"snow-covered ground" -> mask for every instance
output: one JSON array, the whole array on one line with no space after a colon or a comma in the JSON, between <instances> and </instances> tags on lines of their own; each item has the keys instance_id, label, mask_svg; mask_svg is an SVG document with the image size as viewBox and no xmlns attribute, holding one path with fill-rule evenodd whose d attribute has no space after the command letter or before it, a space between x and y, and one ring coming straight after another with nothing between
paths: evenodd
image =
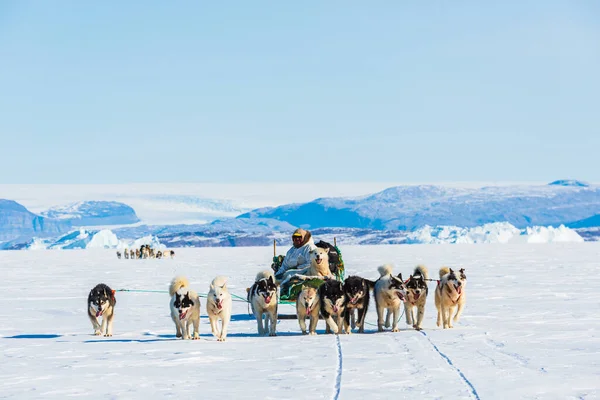
<instances>
[{"instance_id":1,"label":"snow-covered ground","mask_svg":"<svg viewBox=\"0 0 600 400\"><path fill-rule=\"evenodd\" d=\"M347 246L342 249L348 273L376 279L378 264L394 262L396 272L409 273L416 263L425 263L434 278L440 265L466 267L468 302L462 319L451 331L436 328L433 292L429 293L423 333L410 330L402 321L400 333L376 333L374 307L368 312L367 334L302 336L295 320L282 320L278 325L278 337L256 337L256 325L244 302L235 302L228 340L220 344L211 335L202 303L201 341L184 341L175 339L166 292L117 292L115 335L111 338L95 337L85 311L88 291L101 281L117 289L166 291L170 279L178 273L188 276L194 288L205 294L212 278L222 273L230 276L230 291L242 297L257 271L269 266L272 248L218 248L178 249L175 260L117 260L114 250L30 251L4 251L0 260L0 398L60 398L79 395L88 398L133 398L338 399L438 398L449 399L592 399L600 397L600 318L598 314L600 276L598 268L600 242L583 243L380 246ZM293 313L293 306L282 305L280 313ZM318 333L324 333L324 321L319 322Z\"/></svg>"}]
</instances>

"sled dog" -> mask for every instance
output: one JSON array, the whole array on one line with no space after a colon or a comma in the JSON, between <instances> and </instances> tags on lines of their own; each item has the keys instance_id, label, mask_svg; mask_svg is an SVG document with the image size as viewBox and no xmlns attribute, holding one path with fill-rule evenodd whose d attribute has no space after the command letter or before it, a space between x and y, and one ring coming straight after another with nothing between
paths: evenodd
<instances>
[{"instance_id":1,"label":"sled dog","mask_svg":"<svg viewBox=\"0 0 600 400\"><path fill-rule=\"evenodd\" d=\"M308 286L304 286L297 299L296 304L297 317L302 334L307 334L307 330L305 321L305 317L309 317L309 325L308 334L312 335L316 335L316 329L319 318L320 308L320 302L317 289Z\"/></svg>"},{"instance_id":2,"label":"sled dog","mask_svg":"<svg viewBox=\"0 0 600 400\"><path fill-rule=\"evenodd\" d=\"M345 296L342 282L331 279L324 282L318 289L318 294L321 305L320 309L320 313L326 321L326 333L333 331L333 333L338 334L343 331L343 325L342 325L346 299ZM333 316L337 319L334 321Z\"/></svg>"},{"instance_id":3,"label":"sled dog","mask_svg":"<svg viewBox=\"0 0 600 400\"><path fill-rule=\"evenodd\" d=\"M207 312L209 319L212 333L217 339L217 341L226 341L227 329L231 318L232 306L232 299L226 286L227 278L223 276L218 276L211 282L207 300ZM218 320L221 320L221 329L218 328Z\"/></svg>"},{"instance_id":4,"label":"sled dog","mask_svg":"<svg viewBox=\"0 0 600 400\"><path fill-rule=\"evenodd\" d=\"M351 333L350 325L352 325L352 329L358 326L358 333L364 333L364 322L366 314L368 310L370 293L369 290L374 288L375 282L356 276L349 276L344 282L343 287L346 298L346 306L344 314L344 327L347 334ZM358 315L357 319L355 316L356 312Z\"/></svg>"},{"instance_id":5,"label":"sled dog","mask_svg":"<svg viewBox=\"0 0 600 400\"><path fill-rule=\"evenodd\" d=\"M190 338L189 329L193 324L193 334L191 338L195 340L199 339L200 307L200 300L197 293L189 288L189 282L186 277L178 276L173 279L169 288L169 293L171 297L170 304L171 316L176 328L176 337L186 339Z\"/></svg>"},{"instance_id":6,"label":"sled dog","mask_svg":"<svg viewBox=\"0 0 600 400\"><path fill-rule=\"evenodd\" d=\"M116 304L116 300L114 295L114 291L108 286L102 283L100 283L93 288L89 293L87 303L88 307L88 315L93 327L95 335L103 335L107 337L112 336L114 312L114 308ZM98 318L102 317L102 323L99 323Z\"/></svg>"},{"instance_id":7,"label":"sled dog","mask_svg":"<svg viewBox=\"0 0 600 400\"><path fill-rule=\"evenodd\" d=\"M466 302L466 297L465 290L467 281L464 268L462 268L457 272L447 267L442 267L439 272L440 279L435 291L435 303L437 311L437 326L445 328L453 328L452 321L458 322L464 306ZM452 319L452 317L455 309L456 311Z\"/></svg>"},{"instance_id":8,"label":"sled dog","mask_svg":"<svg viewBox=\"0 0 600 400\"><path fill-rule=\"evenodd\" d=\"M406 289L406 297L404 303L406 318L406 323L417 330L421 330L421 327L425 310L426 300L428 293L427 279L429 279L427 267L420 265L415 268L413 273L405 283ZM417 313L413 313L416 307Z\"/></svg>"},{"instance_id":9,"label":"sled dog","mask_svg":"<svg viewBox=\"0 0 600 400\"><path fill-rule=\"evenodd\" d=\"M285 285L290 279L295 278L303 280L308 280L316 278L331 277L332 275L329 266L329 249L317 247L309 252L310 258L310 266L296 270L291 270L285 273L280 285Z\"/></svg>"},{"instance_id":10,"label":"sled dog","mask_svg":"<svg viewBox=\"0 0 600 400\"><path fill-rule=\"evenodd\" d=\"M385 328L390 327L390 318L393 314L392 329L393 332L399 332L397 325L400 313L400 306L405 301L406 295L406 288L403 281L401 273L396 276L392 274L392 265L383 265L378 268L381 277L375 282L374 293L378 318L378 331L382 333L384 324L384 311L387 311L385 322Z\"/></svg>"},{"instance_id":11,"label":"sled dog","mask_svg":"<svg viewBox=\"0 0 600 400\"><path fill-rule=\"evenodd\" d=\"M276 336L276 331L278 307L278 292L273 272L269 270L265 270L257 273L254 284L250 288L247 299L251 306L254 315L257 321L258 334L262 336L267 334L268 331L269 336ZM266 317L263 326L263 317Z\"/></svg>"}]
</instances>

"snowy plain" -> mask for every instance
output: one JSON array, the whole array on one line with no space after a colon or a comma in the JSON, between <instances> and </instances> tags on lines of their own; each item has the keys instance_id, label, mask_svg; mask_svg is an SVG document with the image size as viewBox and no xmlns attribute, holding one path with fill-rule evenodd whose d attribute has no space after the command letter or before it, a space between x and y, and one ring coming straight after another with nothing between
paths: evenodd
<instances>
[{"instance_id":1,"label":"snowy plain","mask_svg":"<svg viewBox=\"0 0 600 400\"><path fill-rule=\"evenodd\" d=\"M5 251L0 259L0 354L0 398L174 398L178 397L256 399L385 399L389 398L456 399L599 399L600 387L599 242L582 243L347 246L341 248L348 274L377 278L376 266L391 261L396 271L407 275L418 262L427 265L433 279L441 265L465 267L468 280L466 310L453 330L439 330L435 325L434 286L431 282L422 334L408 328L402 320L400 333L376 333L374 301L367 317L367 333L337 336L324 334L324 321L319 322L317 337L301 336L296 320L280 320L277 337L257 337L256 324L244 302L236 302L227 342L219 343L210 334L203 299L200 341L177 340L169 314L167 286L174 275L185 274L199 293L207 293L210 280L221 273L230 277L230 292L242 297L258 271L268 267L273 249L261 247L177 249L176 259L117 260L114 250L26 251ZM114 332L111 338L95 337L85 311L88 291L101 281L116 289L145 290L158 292L118 292ZM280 314L295 313L291 305L281 305Z\"/></svg>"}]
</instances>

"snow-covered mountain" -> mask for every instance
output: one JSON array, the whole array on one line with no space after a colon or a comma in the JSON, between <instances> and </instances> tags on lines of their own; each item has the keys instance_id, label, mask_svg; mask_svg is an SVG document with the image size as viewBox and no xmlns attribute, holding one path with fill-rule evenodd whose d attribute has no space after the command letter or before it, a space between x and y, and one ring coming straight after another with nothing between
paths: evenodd
<instances>
[{"instance_id":1,"label":"snow-covered mountain","mask_svg":"<svg viewBox=\"0 0 600 400\"><path fill-rule=\"evenodd\" d=\"M42 237L53 236L69 231L71 226L70 222L52 219L37 215L29 211L22 205L12 200L0 199L0 242L7 242L23 238L30 238L34 236Z\"/></svg>"},{"instance_id":2,"label":"snow-covered mountain","mask_svg":"<svg viewBox=\"0 0 600 400\"><path fill-rule=\"evenodd\" d=\"M134 224L140 221L133 208L123 203L112 201L82 201L60 206L53 207L41 213L44 217L69 221L74 226L92 226Z\"/></svg>"},{"instance_id":3,"label":"snow-covered mountain","mask_svg":"<svg viewBox=\"0 0 600 400\"><path fill-rule=\"evenodd\" d=\"M288 222L293 225L312 229L324 227L340 227L411 231L426 226L448 226L473 227L495 222L507 222L519 228L536 225L558 226L589 218L600 213L600 186L593 186L577 181L555 181L548 185L528 186L489 186L478 188L464 188L432 185L402 186L393 187L371 195L351 198L321 198L305 203L283 205L278 207L258 209L239 216L239 218L270 218Z\"/></svg>"}]
</instances>

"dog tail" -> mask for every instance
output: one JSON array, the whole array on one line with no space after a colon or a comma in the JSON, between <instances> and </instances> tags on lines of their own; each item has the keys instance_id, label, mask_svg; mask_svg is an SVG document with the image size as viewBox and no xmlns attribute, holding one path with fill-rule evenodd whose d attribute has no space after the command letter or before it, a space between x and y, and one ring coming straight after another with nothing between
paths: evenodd
<instances>
[{"instance_id":1,"label":"dog tail","mask_svg":"<svg viewBox=\"0 0 600 400\"><path fill-rule=\"evenodd\" d=\"M211 288L213 288L218 287L216 286L222 287L226 286L227 280L228 278L224 276L216 276L211 283Z\"/></svg>"},{"instance_id":2,"label":"dog tail","mask_svg":"<svg viewBox=\"0 0 600 400\"><path fill-rule=\"evenodd\" d=\"M369 289L373 290L375 286L375 281L370 280L368 279L364 279L364 280L366 283Z\"/></svg>"},{"instance_id":3,"label":"dog tail","mask_svg":"<svg viewBox=\"0 0 600 400\"><path fill-rule=\"evenodd\" d=\"M445 275L451 272L449 267L441 267L439 271L439 275L440 279Z\"/></svg>"},{"instance_id":4,"label":"dog tail","mask_svg":"<svg viewBox=\"0 0 600 400\"><path fill-rule=\"evenodd\" d=\"M182 287L186 287L189 286L189 282L187 278L182 276L178 276L172 279L169 289L169 293L171 297Z\"/></svg>"},{"instance_id":5,"label":"dog tail","mask_svg":"<svg viewBox=\"0 0 600 400\"><path fill-rule=\"evenodd\" d=\"M270 277L272 278L273 282L275 282L275 278L272 270L263 270L256 275L255 282L257 282L262 279L267 279Z\"/></svg>"},{"instance_id":6,"label":"dog tail","mask_svg":"<svg viewBox=\"0 0 600 400\"><path fill-rule=\"evenodd\" d=\"M418 265L415 269L413 273L413 275L419 275L423 276L424 279L429 279L428 270L425 265Z\"/></svg>"},{"instance_id":7,"label":"dog tail","mask_svg":"<svg viewBox=\"0 0 600 400\"><path fill-rule=\"evenodd\" d=\"M391 264L386 264L379 267L378 268L378 272L379 272L381 277L386 276L384 275L392 274L393 268Z\"/></svg>"}]
</instances>

